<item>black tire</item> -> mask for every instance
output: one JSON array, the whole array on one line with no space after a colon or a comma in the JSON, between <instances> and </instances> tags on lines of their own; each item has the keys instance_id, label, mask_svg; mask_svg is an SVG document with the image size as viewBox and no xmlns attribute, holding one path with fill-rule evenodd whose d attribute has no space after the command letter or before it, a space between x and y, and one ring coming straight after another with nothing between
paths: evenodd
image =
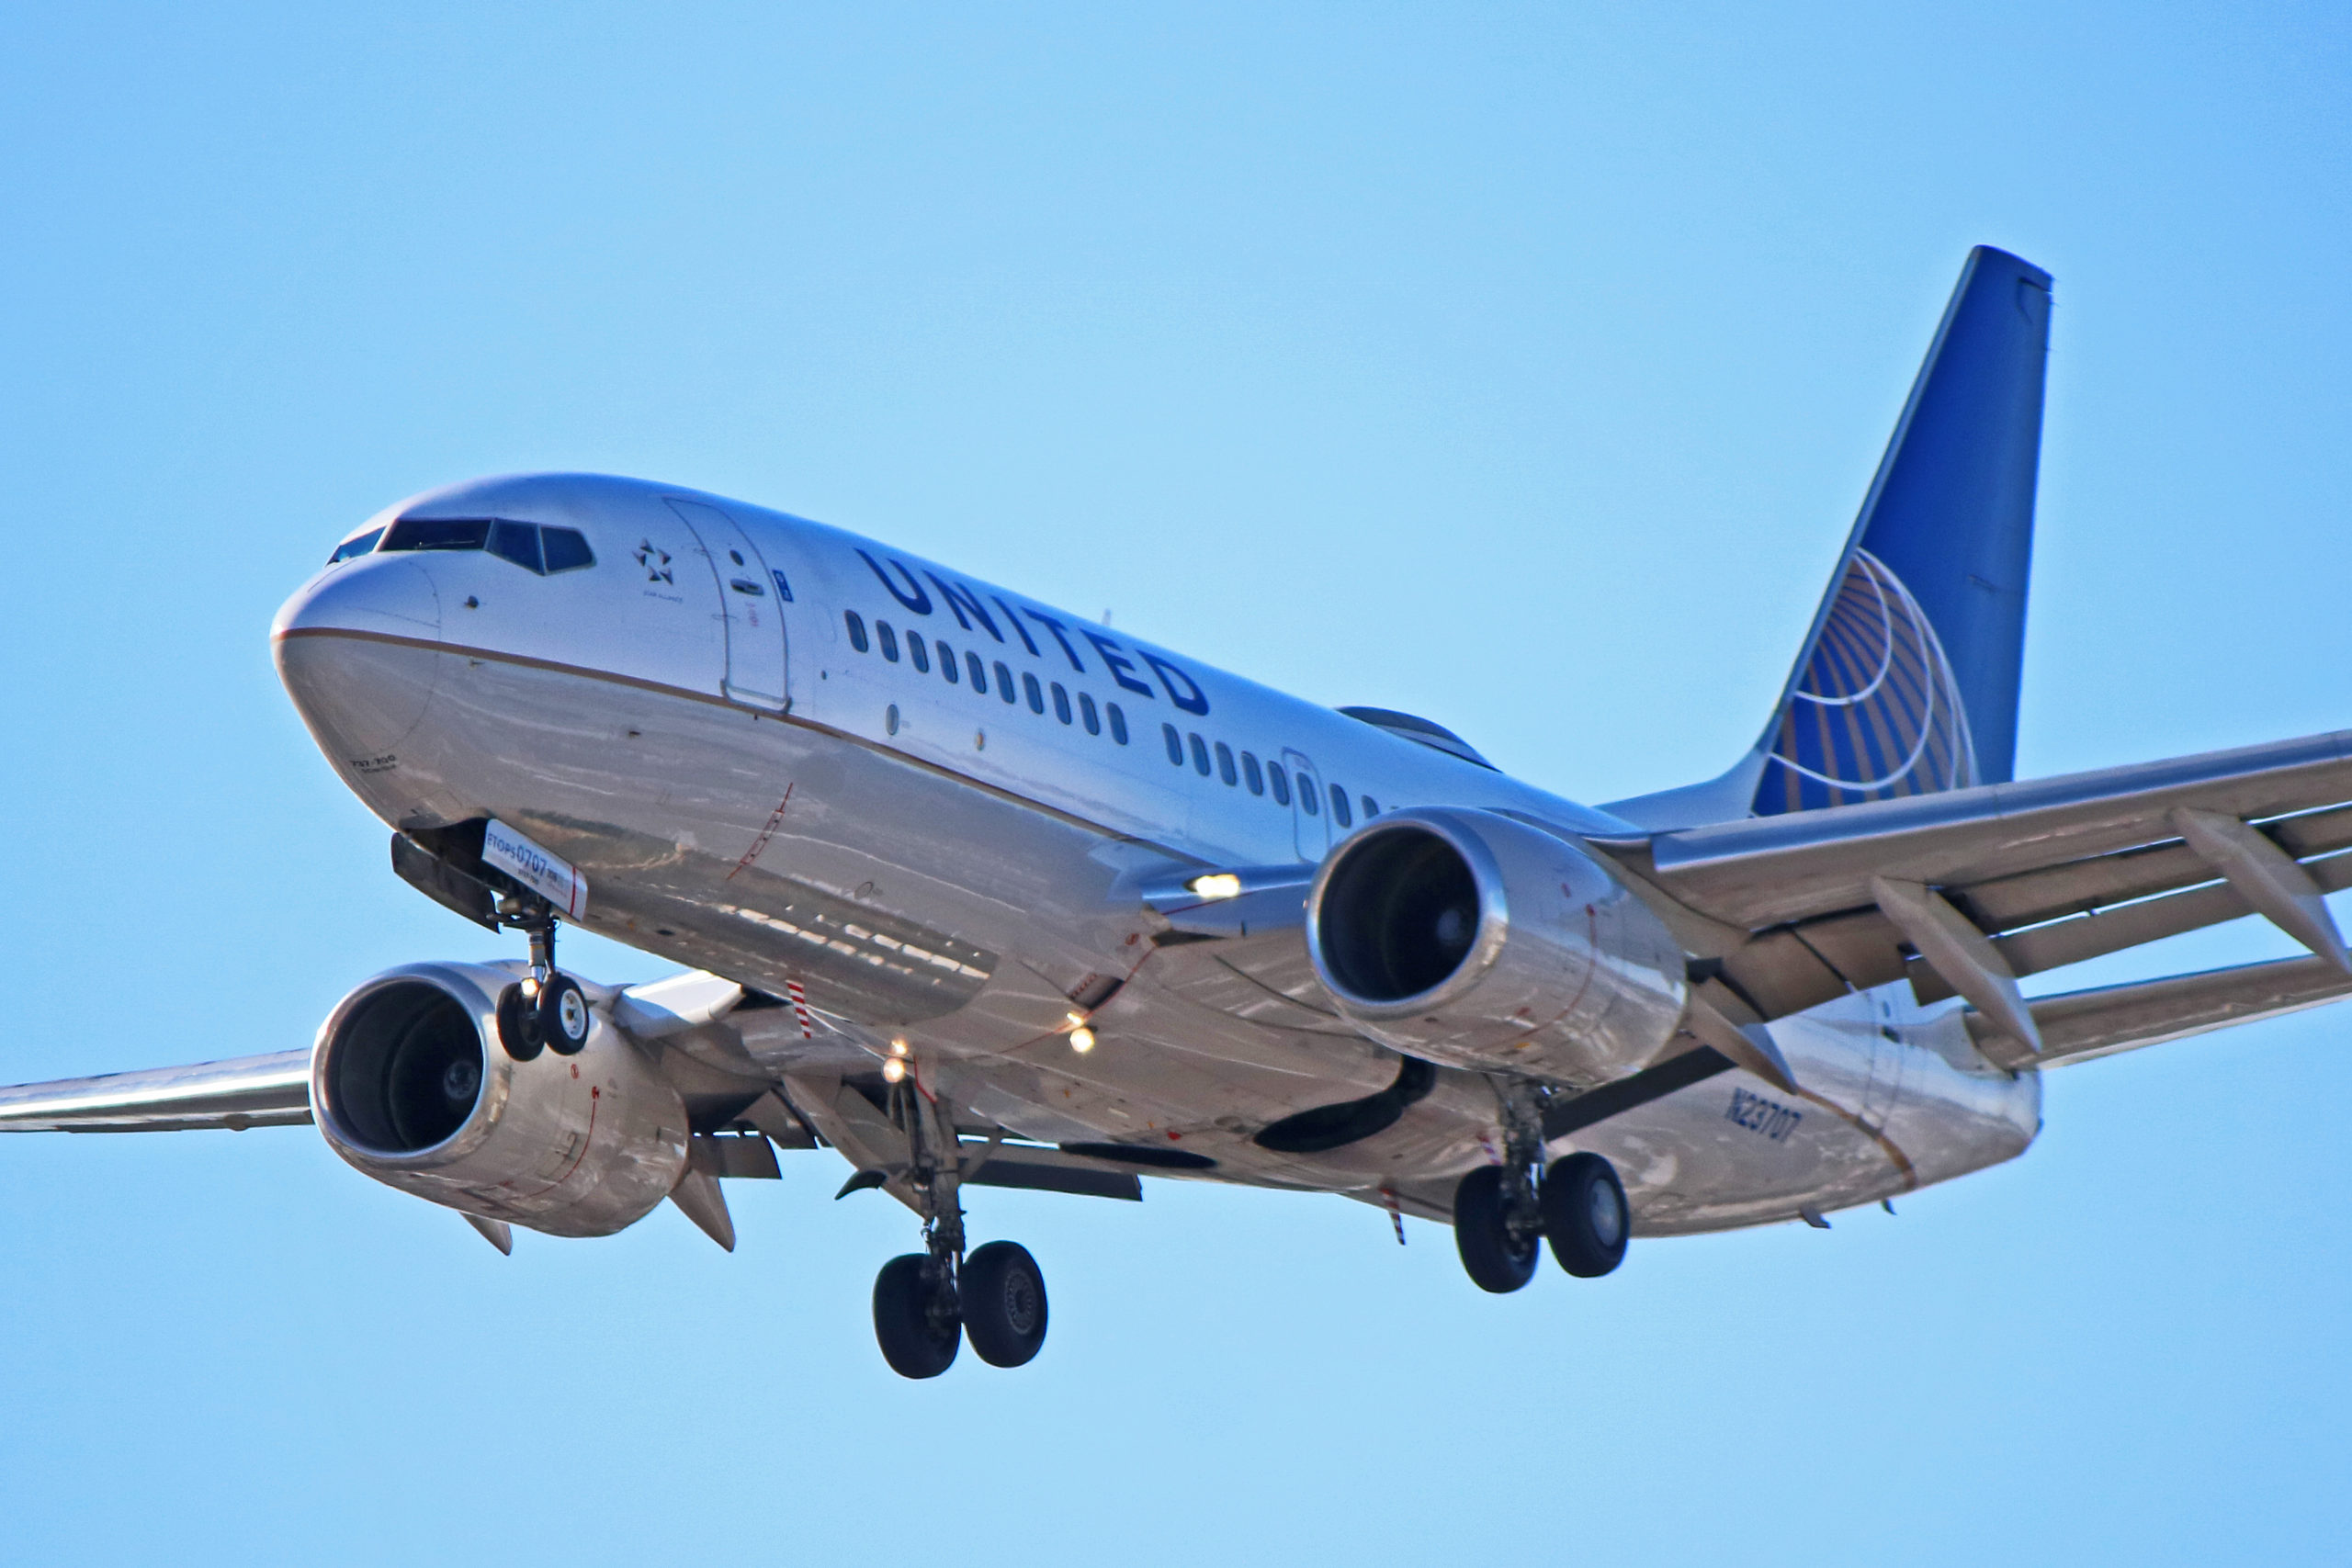
<instances>
[{"instance_id":1,"label":"black tire","mask_svg":"<svg viewBox=\"0 0 2352 1568\"><path fill-rule=\"evenodd\" d=\"M1609 1161L1594 1153L1576 1153L1555 1161L1545 1174L1540 1195L1545 1235L1557 1263L1570 1275L1589 1278L1610 1274L1623 1261L1630 1234L1630 1211L1620 1180Z\"/></svg>"},{"instance_id":2,"label":"black tire","mask_svg":"<svg viewBox=\"0 0 2352 1568\"><path fill-rule=\"evenodd\" d=\"M567 976L557 974L542 987L537 1005L537 1030L548 1046L560 1055L576 1055L586 1044L593 1028L593 1018L587 999L578 984Z\"/></svg>"},{"instance_id":3,"label":"black tire","mask_svg":"<svg viewBox=\"0 0 2352 1568\"><path fill-rule=\"evenodd\" d=\"M1454 1234L1462 1263L1475 1284L1492 1293L1508 1293L1524 1287L1532 1277L1540 1250L1539 1238L1532 1232L1515 1245L1507 1223L1503 1169L1489 1165L1469 1172L1456 1187L1453 1209Z\"/></svg>"},{"instance_id":4,"label":"black tire","mask_svg":"<svg viewBox=\"0 0 2352 1568\"><path fill-rule=\"evenodd\" d=\"M928 1308L933 1295L928 1276L931 1260L926 1254L908 1254L893 1258L880 1269L873 1292L873 1314L877 1342L888 1365L901 1376L918 1380L939 1376L954 1362L961 1341L960 1325L951 1321L944 1334L933 1325Z\"/></svg>"},{"instance_id":5,"label":"black tire","mask_svg":"<svg viewBox=\"0 0 2352 1568\"><path fill-rule=\"evenodd\" d=\"M958 1294L965 1332L976 1354L990 1365L1009 1369L1025 1364L1040 1351L1047 1331L1048 1304L1041 1272L1029 1252L1015 1243L997 1240L973 1250L963 1266Z\"/></svg>"},{"instance_id":6,"label":"black tire","mask_svg":"<svg viewBox=\"0 0 2352 1568\"><path fill-rule=\"evenodd\" d=\"M527 1062L538 1057L546 1043L539 1033L536 1011L524 998L520 984L513 984L503 989L498 999L496 1020L500 1043L510 1058L517 1062Z\"/></svg>"}]
</instances>

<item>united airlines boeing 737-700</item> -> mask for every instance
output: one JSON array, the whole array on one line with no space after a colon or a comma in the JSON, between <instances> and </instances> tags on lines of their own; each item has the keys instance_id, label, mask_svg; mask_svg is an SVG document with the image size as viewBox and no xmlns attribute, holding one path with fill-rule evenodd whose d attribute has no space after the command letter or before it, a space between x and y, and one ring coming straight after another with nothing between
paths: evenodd
<instances>
[{"instance_id":1,"label":"united airlines boeing 737-700","mask_svg":"<svg viewBox=\"0 0 2352 1568\"><path fill-rule=\"evenodd\" d=\"M1779 703L1753 749L1711 782L1592 807L1509 777L1440 723L1376 707L1323 708L888 545L786 513L674 486L570 473L478 479L399 502L350 533L280 611L271 634L282 682L332 768L391 831L391 870L460 917L528 939L526 959L415 964L363 981L303 1050L0 1090L0 1129L106 1132L311 1124L358 1172L457 1212L503 1251L516 1225L563 1237L612 1235L669 1201L724 1247L734 1244L723 1182L778 1174L778 1152L828 1148L920 1219L922 1247L882 1266L872 1301L883 1356L910 1378L941 1373L964 1342L995 1366L1027 1362L1047 1331L1043 1275L1016 1243L966 1244L966 1201L991 1186L1134 1200L1145 1176L1332 1193L1452 1225L1468 1277L1490 1292L1526 1286L1545 1250L1572 1276L1610 1274L1633 1239L1822 1218L2016 1157L2038 1134L2043 1071L2352 994L2352 964L2324 895L2352 884L2352 732L2018 784L2012 777L2051 299L2045 272L1984 247L1970 255ZM2023 977L2251 913L2275 922L2308 957L2029 998ZM599 932L684 968L651 984L607 987L558 964L565 925Z\"/></svg>"}]
</instances>

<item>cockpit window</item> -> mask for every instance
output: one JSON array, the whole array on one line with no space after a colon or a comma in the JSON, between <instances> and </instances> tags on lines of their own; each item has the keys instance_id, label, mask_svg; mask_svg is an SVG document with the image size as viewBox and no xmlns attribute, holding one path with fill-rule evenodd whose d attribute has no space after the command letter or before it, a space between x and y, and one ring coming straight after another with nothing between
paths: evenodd
<instances>
[{"instance_id":1,"label":"cockpit window","mask_svg":"<svg viewBox=\"0 0 2352 1568\"><path fill-rule=\"evenodd\" d=\"M485 547L492 524L490 519L401 519L390 526L380 547L385 551L425 551L434 550L475 551Z\"/></svg>"},{"instance_id":2,"label":"cockpit window","mask_svg":"<svg viewBox=\"0 0 2352 1568\"><path fill-rule=\"evenodd\" d=\"M487 551L542 576L593 566L595 558L584 536L578 530L502 519L408 519L398 520L383 534L379 548L385 551ZM366 551L376 538L373 535L351 541L336 553L335 560Z\"/></svg>"},{"instance_id":3,"label":"cockpit window","mask_svg":"<svg viewBox=\"0 0 2352 1568\"><path fill-rule=\"evenodd\" d=\"M539 574L544 574L538 528L528 524L500 520L492 522L488 545L490 552Z\"/></svg>"},{"instance_id":4,"label":"cockpit window","mask_svg":"<svg viewBox=\"0 0 2352 1568\"><path fill-rule=\"evenodd\" d=\"M576 530L563 527L545 526L540 529L543 541L546 570L550 574L594 565L594 557L584 536ZM785 591L784 597L790 599L789 591Z\"/></svg>"},{"instance_id":5,"label":"cockpit window","mask_svg":"<svg viewBox=\"0 0 2352 1568\"><path fill-rule=\"evenodd\" d=\"M364 533L341 544L330 557L329 565L336 564L372 552L386 531L379 527Z\"/></svg>"}]
</instances>

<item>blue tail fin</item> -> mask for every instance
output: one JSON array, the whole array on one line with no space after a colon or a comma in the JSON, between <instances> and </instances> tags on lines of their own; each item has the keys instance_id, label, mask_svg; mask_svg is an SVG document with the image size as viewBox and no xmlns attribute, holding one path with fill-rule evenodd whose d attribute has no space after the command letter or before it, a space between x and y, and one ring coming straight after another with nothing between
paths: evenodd
<instances>
[{"instance_id":1,"label":"blue tail fin","mask_svg":"<svg viewBox=\"0 0 2352 1568\"><path fill-rule=\"evenodd\" d=\"M1805 810L2007 781L2012 776L2051 298L2049 275L2009 254L1981 246L1972 251L1770 726L1743 763L1713 783L1612 807L1633 820L1657 827Z\"/></svg>"}]
</instances>

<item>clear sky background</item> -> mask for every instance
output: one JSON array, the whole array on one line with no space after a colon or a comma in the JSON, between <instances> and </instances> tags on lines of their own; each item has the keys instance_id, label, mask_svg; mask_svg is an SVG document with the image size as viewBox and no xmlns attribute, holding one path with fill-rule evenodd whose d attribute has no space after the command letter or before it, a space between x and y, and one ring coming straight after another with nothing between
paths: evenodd
<instances>
[{"instance_id":1,"label":"clear sky background","mask_svg":"<svg viewBox=\"0 0 2352 1568\"><path fill-rule=\"evenodd\" d=\"M400 961L512 953L390 877L383 829L335 784L275 682L264 636L273 609L359 518L413 491L490 470L590 468L706 487L876 535L1310 697L1426 712L1537 783L1596 801L1710 775L1750 743L1779 685L1968 246L1996 243L2054 272L2056 306L2019 772L2041 774L2352 726L2351 24L2341 6L481 6L0 8L0 479L7 524L0 768L1 1077L31 1078L296 1047L351 985ZM2352 1224L2345 1207L2348 1009L2210 1036L2053 1075L2041 1141L2015 1164L1814 1230L1638 1243L1619 1275L1487 1298L1462 1277L1446 1231L1339 1200L1152 1182L1143 1206L982 1192L974 1233L1024 1240L1048 1273L1054 1337L1037 1364L903 1383L872 1347L866 1292L913 1224L819 1153L730 1191L743 1243L728 1258L668 1207L616 1238L486 1247L456 1215L366 1181L307 1131L0 1142L0 1555L12 1562L2186 1562L2337 1560L2352 1515ZM2275 955L2284 940L2242 924L2050 985ZM602 980L652 978L654 960L576 940L569 959Z\"/></svg>"}]
</instances>

